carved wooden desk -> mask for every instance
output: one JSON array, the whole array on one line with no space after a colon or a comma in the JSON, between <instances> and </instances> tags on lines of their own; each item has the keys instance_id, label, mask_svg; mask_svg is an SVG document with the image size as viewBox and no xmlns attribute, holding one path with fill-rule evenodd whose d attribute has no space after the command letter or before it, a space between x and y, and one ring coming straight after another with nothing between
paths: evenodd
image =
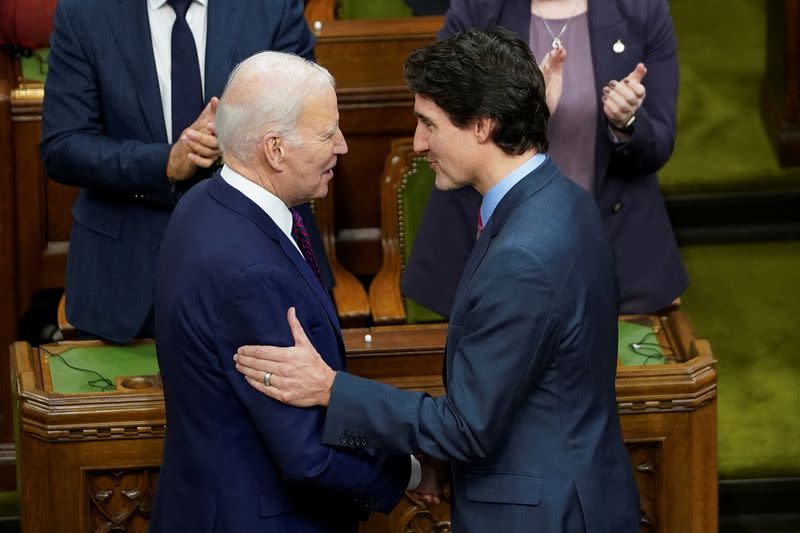
<instances>
[{"instance_id":1,"label":"carved wooden desk","mask_svg":"<svg viewBox=\"0 0 800 533\"><path fill-rule=\"evenodd\" d=\"M12 345L12 370L17 429L17 449L22 475L22 532L27 533L68 533L118 530L133 533L146 533L150 507L157 482L165 425L163 396L157 375L133 379L107 377L114 392L57 393L50 370L57 352L73 346L103 346L100 342L51 344L38 349L21 342ZM716 369L708 343L695 337L684 315L678 312L660 319L649 319L671 362L657 366L619 366L616 386L623 431L640 490L643 513L642 532L708 533L717 529L716 412ZM400 387L442 394L441 369L446 325L345 329L349 371ZM445 504L430 510L407 497L390 516L376 515L362 526L362 533L448 532L448 510Z\"/></svg>"}]
</instances>

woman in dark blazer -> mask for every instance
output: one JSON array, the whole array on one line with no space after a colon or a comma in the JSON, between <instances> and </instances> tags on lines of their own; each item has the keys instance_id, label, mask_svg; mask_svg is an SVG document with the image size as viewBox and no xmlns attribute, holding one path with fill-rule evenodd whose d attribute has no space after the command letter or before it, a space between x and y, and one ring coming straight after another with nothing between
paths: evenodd
<instances>
[{"instance_id":1,"label":"woman in dark blazer","mask_svg":"<svg viewBox=\"0 0 800 533\"><path fill-rule=\"evenodd\" d=\"M653 313L668 307L689 285L660 192L656 172L668 161L674 146L678 76L676 43L667 0L503 0L453 0L438 38L445 39L466 28L500 26L512 30L527 41L539 61L557 44L565 51L557 104L551 106L549 154L567 175L592 192L601 211L605 230L613 246L620 285L620 313ZM451 193L433 190L401 284L404 295L445 316L449 316L457 283L475 241L475 222L482 198L473 189L465 188Z\"/></svg>"}]
</instances>

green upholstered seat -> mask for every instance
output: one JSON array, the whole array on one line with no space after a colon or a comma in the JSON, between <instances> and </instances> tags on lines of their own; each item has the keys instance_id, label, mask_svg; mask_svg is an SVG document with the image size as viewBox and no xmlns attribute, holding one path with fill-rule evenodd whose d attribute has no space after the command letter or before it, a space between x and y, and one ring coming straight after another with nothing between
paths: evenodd
<instances>
[{"instance_id":1,"label":"green upholstered seat","mask_svg":"<svg viewBox=\"0 0 800 533\"><path fill-rule=\"evenodd\" d=\"M400 293L400 280L402 271L412 249L414 239L434 184L435 175L424 158L417 156L413 150L413 141L409 136L392 140L380 186L381 206L381 239L383 251L383 264L373 280L369 288L370 306L374 322L378 324L441 322L444 318L407 298L403 298Z\"/></svg>"},{"instance_id":2,"label":"green upholstered seat","mask_svg":"<svg viewBox=\"0 0 800 533\"><path fill-rule=\"evenodd\" d=\"M403 261L404 266L409 258L419 226L431 192L434 188L435 174L424 157L416 157L412 159L410 168L404 177L398 191L398 205L402 215L399 221L404 227L400 237ZM406 322L410 324L419 323L444 321L444 317L428 309L405 296L404 303L406 314Z\"/></svg>"},{"instance_id":3,"label":"green upholstered seat","mask_svg":"<svg viewBox=\"0 0 800 533\"><path fill-rule=\"evenodd\" d=\"M49 52L49 48L44 48L33 51L30 56L23 56L20 60L20 64L22 72L22 78L28 81L44 82L46 78L48 66L47 59Z\"/></svg>"}]
</instances>

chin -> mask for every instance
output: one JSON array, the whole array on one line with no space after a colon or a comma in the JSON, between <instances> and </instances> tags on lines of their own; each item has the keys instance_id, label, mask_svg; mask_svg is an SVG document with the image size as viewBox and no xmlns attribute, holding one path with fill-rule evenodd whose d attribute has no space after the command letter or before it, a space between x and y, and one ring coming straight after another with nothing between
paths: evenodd
<instances>
[{"instance_id":1,"label":"chin","mask_svg":"<svg viewBox=\"0 0 800 533\"><path fill-rule=\"evenodd\" d=\"M445 191L449 191L456 190L462 186L458 185L450 179L437 174L435 180L434 185L438 190Z\"/></svg>"},{"instance_id":2,"label":"chin","mask_svg":"<svg viewBox=\"0 0 800 533\"><path fill-rule=\"evenodd\" d=\"M327 183L326 183L318 189L316 193L313 197L314 200L317 200L325 198L328 194L329 189Z\"/></svg>"}]
</instances>

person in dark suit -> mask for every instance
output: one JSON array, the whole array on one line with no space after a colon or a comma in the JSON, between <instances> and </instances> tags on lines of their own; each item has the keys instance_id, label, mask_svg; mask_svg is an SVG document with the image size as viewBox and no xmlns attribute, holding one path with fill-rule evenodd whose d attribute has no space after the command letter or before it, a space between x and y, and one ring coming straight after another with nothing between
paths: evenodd
<instances>
[{"instance_id":1,"label":"person in dark suit","mask_svg":"<svg viewBox=\"0 0 800 533\"><path fill-rule=\"evenodd\" d=\"M123 343L134 337L153 337L152 307L155 259L166 223L180 194L199 179L210 175L209 169L220 154L213 127L215 102L234 64L260 50L274 49L312 58L314 41L303 17L303 2L294 0L60 0L56 9L43 106L41 154L47 174L56 181L82 188L74 204L66 278L66 312L69 322L84 334ZM308 206L301 207L318 251L322 250ZM327 284L332 284L324 254L318 254Z\"/></svg>"},{"instance_id":2,"label":"person in dark suit","mask_svg":"<svg viewBox=\"0 0 800 533\"><path fill-rule=\"evenodd\" d=\"M666 309L689 285L660 191L656 173L668 160L674 147L678 77L676 43L667 0L644 2L636 0L453 0L438 37L447 38L467 28L500 26L509 29L528 43L537 59L545 61L553 47L563 62L549 128L550 155L568 176L592 193L602 213L602 224L613 248L620 285L620 313L654 313ZM474 245L474 213L482 201L476 192L467 188L454 192L433 191L425 211L400 285L405 296L449 318L458 280Z\"/></svg>"},{"instance_id":3,"label":"person in dark suit","mask_svg":"<svg viewBox=\"0 0 800 533\"><path fill-rule=\"evenodd\" d=\"M309 333L310 344L323 353L330 368L345 369L343 341L332 302L324 288L303 221L294 207L325 196L338 157L348 150L338 124L338 110L332 76L320 66L294 55L263 51L236 67L218 106L216 128L226 163L220 171L185 194L176 208L166 230L157 265L155 307L157 356L164 384L168 428L150 532L355 533L358 519L373 509L390 512L407 488L417 486L421 473L411 457L376 453L351 440L356 449L339 449L321 444L325 410L291 408L255 392L235 369L230 356L242 343L289 345L293 339L285 319L287 308Z\"/></svg>"},{"instance_id":4,"label":"person in dark suit","mask_svg":"<svg viewBox=\"0 0 800 533\"><path fill-rule=\"evenodd\" d=\"M478 238L459 283L448 331L444 374L445 396L436 398L395 388L332 369L307 343L302 329L291 316L295 347L243 346L236 353L237 369L246 375L251 386L270 397L295 405L327 405L323 442L338 443L347 435L360 435L367 445L399 452L416 452L450 462L452 477L452 525L455 532L632 533L639 531L637 489L623 442L615 397L618 292L612 254L591 194L563 175L547 153L547 117L543 78L526 43L504 29L486 31L470 30L412 52L405 65L405 79L415 95L415 151L424 152L436 175L436 188L447 191L470 186L484 197L476 218ZM424 484L417 492L437 495ZM265 373L270 372L269 385L262 383Z\"/></svg>"}]
</instances>

